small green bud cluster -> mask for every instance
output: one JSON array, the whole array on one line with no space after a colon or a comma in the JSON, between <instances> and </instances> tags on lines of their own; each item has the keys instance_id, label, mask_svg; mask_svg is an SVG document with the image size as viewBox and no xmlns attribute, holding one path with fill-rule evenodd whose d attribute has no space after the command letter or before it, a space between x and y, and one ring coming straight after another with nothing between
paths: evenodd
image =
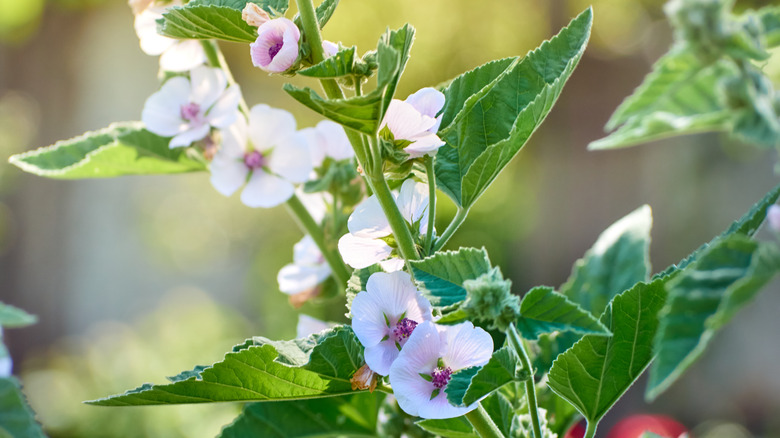
<instances>
[{"instance_id":1,"label":"small green bud cluster","mask_svg":"<svg viewBox=\"0 0 780 438\"><path fill-rule=\"evenodd\" d=\"M470 319L487 323L489 328L506 331L510 323L515 322L520 315L519 297L511 294L511 280L504 280L499 267L495 268L473 280L465 280L463 285L467 292L467 297L461 309L465 311Z\"/></svg>"}]
</instances>

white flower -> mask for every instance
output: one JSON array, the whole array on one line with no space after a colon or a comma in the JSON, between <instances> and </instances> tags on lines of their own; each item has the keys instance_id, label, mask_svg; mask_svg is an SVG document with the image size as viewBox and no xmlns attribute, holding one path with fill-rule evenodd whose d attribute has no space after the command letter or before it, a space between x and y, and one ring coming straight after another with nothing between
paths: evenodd
<instances>
[{"instance_id":1,"label":"white flower","mask_svg":"<svg viewBox=\"0 0 780 438\"><path fill-rule=\"evenodd\" d=\"M294 245L294 250L293 263L284 266L279 272L277 278L280 291L288 295L292 295L312 289L321 283L331 275L331 270L313 239L307 234L303 239Z\"/></svg>"},{"instance_id":2,"label":"white flower","mask_svg":"<svg viewBox=\"0 0 780 438\"><path fill-rule=\"evenodd\" d=\"M146 102L142 114L142 120L149 131L164 137L173 137L168 145L172 148L188 146L193 142L202 139L208 135L212 127L225 129L237 120L237 110L240 98L240 90L237 84L227 87L227 79L220 69L201 66L190 71L190 79L178 76L170 79L163 84L160 90L149 97Z\"/></svg>"},{"instance_id":3,"label":"white flower","mask_svg":"<svg viewBox=\"0 0 780 438\"><path fill-rule=\"evenodd\" d=\"M355 268L364 268L379 262L385 271L395 271L403 268L403 260L394 257L390 258L395 249L386 242L386 238L392 235L391 228L375 195L373 195L356 206L355 210L349 218L348 223L349 234L343 235L338 244L339 252L346 263ZM399 193L396 198L396 203L404 219L422 234L427 231L428 209L429 202L427 184L417 183L408 178L403 184Z\"/></svg>"},{"instance_id":4,"label":"white flower","mask_svg":"<svg viewBox=\"0 0 780 438\"><path fill-rule=\"evenodd\" d=\"M205 63L207 58L199 40L179 40L163 36L157 33L157 20L161 18L167 8L163 6L148 6L135 16L134 26L140 42L140 47L146 54L154 56L160 55L160 68L165 71L178 72L188 71ZM173 5L179 5L181 2L174 2Z\"/></svg>"},{"instance_id":5,"label":"white flower","mask_svg":"<svg viewBox=\"0 0 780 438\"><path fill-rule=\"evenodd\" d=\"M420 294L407 273L399 271L391 273L378 272L371 275L366 283L366 291L359 292L353 301L351 309L353 330L365 349L364 357L367 365L375 372L382 375L388 375L391 365L418 324L432 320L431 306L427 299Z\"/></svg>"},{"instance_id":6,"label":"white flower","mask_svg":"<svg viewBox=\"0 0 780 438\"><path fill-rule=\"evenodd\" d=\"M304 314L299 314L299 318L297 326L297 338L305 338L313 334L317 333L335 326L336 324L323 321Z\"/></svg>"},{"instance_id":7,"label":"white flower","mask_svg":"<svg viewBox=\"0 0 780 438\"><path fill-rule=\"evenodd\" d=\"M305 138L295 130L296 124L294 117L289 112L264 105L256 105L250 111L248 127L242 116L227 130L223 130L223 141L211 164L211 181L216 190L228 197L245 184L240 200L247 206L269 208L280 204L290 198L294 192L293 183L305 182L312 169Z\"/></svg>"},{"instance_id":8,"label":"white flower","mask_svg":"<svg viewBox=\"0 0 780 438\"><path fill-rule=\"evenodd\" d=\"M250 44L250 55L254 66L271 73L280 73L286 71L294 64L298 57L299 48L300 30L292 21L284 17L280 17L266 22L258 27L258 36L255 42Z\"/></svg>"},{"instance_id":9,"label":"white flower","mask_svg":"<svg viewBox=\"0 0 780 438\"><path fill-rule=\"evenodd\" d=\"M390 369L389 380L400 407L408 414L429 419L441 419L457 417L466 414L478 406L477 402L467 407L455 407L448 402L445 391L452 374L462 369L487 364L493 352L493 342L491 336L481 328L475 328L471 322L466 322L452 326L439 326L429 322L424 322L418 325Z\"/></svg>"},{"instance_id":10,"label":"white flower","mask_svg":"<svg viewBox=\"0 0 780 438\"><path fill-rule=\"evenodd\" d=\"M339 49L339 45L330 41L326 40L323 40L322 46L325 57L335 56L338 53Z\"/></svg>"},{"instance_id":11,"label":"white flower","mask_svg":"<svg viewBox=\"0 0 780 438\"><path fill-rule=\"evenodd\" d=\"M315 168L321 166L325 158L329 157L337 161L348 159L354 157L354 152L344 130L340 124L327 120L318 123L315 127L302 129L300 132L306 136L309 147L313 165Z\"/></svg>"},{"instance_id":12,"label":"white flower","mask_svg":"<svg viewBox=\"0 0 780 438\"><path fill-rule=\"evenodd\" d=\"M767 213L767 221L771 230L775 232L780 232L780 205L774 204L768 208Z\"/></svg>"},{"instance_id":13,"label":"white flower","mask_svg":"<svg viewBox=\"0 0 780 438\"><path fill-rule=\"evenodd\" d=\"M426 155L433 155L444 143L436 134L441 122L441 115L437 119L436 114L443 108L445 101L444 94L432 88L424 88L409 96L404 102L394 98L389 106L382 123L382 127L387 126L396 140L406 140L412 142L403 149L412 159Z\"/></svg>"}]
</instances>

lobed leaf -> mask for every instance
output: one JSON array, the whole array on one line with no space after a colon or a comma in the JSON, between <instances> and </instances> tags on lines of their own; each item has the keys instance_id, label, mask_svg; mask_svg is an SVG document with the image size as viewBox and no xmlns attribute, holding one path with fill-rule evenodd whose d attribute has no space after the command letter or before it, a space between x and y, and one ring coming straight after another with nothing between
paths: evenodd
<instances>
[{"instance_id":1,"label":"lobed leaf","mask_svg":"<svg viewBox=\"0 0 780 438\"><path fill-rule=\"evenodd\" d=\"M304 76L320 78L336 78L350 75L354 73L356 47L354 46L339 51L336 55L327 58L321 62L305 69L299 70L297 73Z\"/></svg>"},{"instance_id":2,"label":"lobed leaf","mask_svg":"<svg viewBox=\"0 0 780 438\"><path fill-rule=\"evenodd\" d=\"M472 367L461 370L453 374L445 390L449 403L456 406L469 406L504 385L515 380L516 370L518 359L515 352L508 345L494 352L487 364L480 367Z\"/></svg>"},{"instance_id":3,"label":"lobed leaf","mask_svg":"<svg viewBox=\"0 0 780 438\"><path fill-rule=\"evenodd\" d=\"M204 369L195 376L162 385L146 384L125 393L87 402L94 405L115 406L173 404L227 401L272 401L316 398L352 394L350 378L363 363L363 353L361 345L350 328L345 325L306 339L277 342L258 339L239 345L220 362Z\"/></svg>"},{"instance_id":4,"label":"lobed leaf","mask_svg":"<svg viewBox=\"0 0 780 438\"><path fill-rule=\"evenodd\" d=\"M669 299L659 315L661 323L655 339L655 349L658 356L651 368L646 395L649 400L655 399L680 377L703 352L717 330L732 318L734 314L751 300L759 290L780 271L780 249L774 244L760 244L743 235L734 234L709 247L696 261L668 283Z\"/></svg>"},{"instance_id":5,"label":"lobed leaf","mask_svg":"<svg viewBox=\"0 0 780 438\"><path fill-rule=\"evenodd\" d=\"M181 173L206 170L206 164L188 155L191 152L184 148L168 148L169 139L157 135L145 130L141 122L124 122L113 124L104 129L90 132L75 138L58 142L53 145L9 157L9 162L27 172L46 177L58 179L104 178L128 175Z\"/></svg>"},{"instance_id":6,"label":"lobed leaf","mask_svg":"<svg viewBox=\"0 0 780 438\"><path fill-rule=\"evenodd\" d=\"M659 324L657 316L666 299L664 280L660 279L648 284L642 282L614 298L601 317L601 322L613 333L612 337L586 335L571 348L556 358L548 375L548 385L552 390L577 408L589 422L598 422L643 372L653 358L652 342Z\"/></svg>"},{"instance_id":7,"label":"lobed leaf","mask_svg":"<svg viewBox=\"0 0 780 438\"><path fill-rule=\"evenodd\" d=\"M423 292L433 305L441 307L450 306L461 303L466 297L466 291L463 286L463 282L468 279L475 279L481 275L487 273L492 268L485 249L462 248L457 251L438 252L422 260L410 261L415 280L423 286Z\"/></svg>"},{"instance_id":8,"label":"lobed leaf","mask_svg":"<svg viewBox=\"0 0 780 438\"><path fill-rule=\"evenodd\" d=\"M454 99L445 105L440 136L447 144L438 151L436 163L436 174L439 186L461 208L468 209L487 188L520 149L548 114L582 55L589 38L593 12L588 8L558 34L518 62L511 58L487 64L454 80L445 91L445 96ZM474 92L472 96L466 96L468 88Z\"/></svg>"},{"instance_id":9,"label":"lobed leaf","mask_svg":"<svg viewBox=\"0 0 780 438\"><path fill-rule=\"evenodd\" d=\"M344 435L365 437L377 436L377 417L384 393L370 394L365 392L347 396L333 397L325 399L316 399L247 404L233 423L225 427L218 437L223 438L260 437L299 438L318 436L340 436Z\"/></svg>"},{"instance_id":10,"label":"lobed leaf","mask_svg":"<svg viewBox=\"0 0 780 438\"><path fill-rule=\"evenodd\" d=\"M534 288L523 297L520 307L521 316L516 323L517 328L524 339L537 340L541 334L559 331L564 332L568 331L580 334L593 334L610 335L609 330L597 319L593 315L576 304L570 301L563 295L556 292L550 287L541 286Z\"/></svg>"},{"instance_id":11,"label":"lobed leaf","mask_svg":"<svg viewBox=\"0 0 780 438\"><path fill-rule=\"evenodd\" d=\"M44 438L46 436L43 432L41 427L35 420L35 415L26 400L21 390L21 386L18 380L13 377L0 378L0 436L5 437Z\"/></svg>"}]
</instances>

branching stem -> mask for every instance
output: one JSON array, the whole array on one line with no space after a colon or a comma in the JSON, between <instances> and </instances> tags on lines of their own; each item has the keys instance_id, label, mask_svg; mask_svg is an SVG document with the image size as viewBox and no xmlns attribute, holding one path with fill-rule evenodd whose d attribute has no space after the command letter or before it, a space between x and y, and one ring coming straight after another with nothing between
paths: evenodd
<instances>
[{"instance_id":1,"label":"branching stem","mask_svg":"<svg viewBox=\"0 0 780 438\"><path fill-rule=\"evenodd\" d=\"M444 246L465 220L468 214L469 210L459 207L456 215L439 238L436 240L436 244L434 246L434 251L437 251L444 247Z\"/></svg>"},{"instance_id":2,"label":"branching stem","mask_svg":"<svg viewBox=\"0 0 780 438\"><path fill-rule=\"evenodd\" d=\"M507 331L507 337L511 345L517 354L521 362L524 369L529 373L529 378L525 381L526 389L526 394L534 435L535 438L543 438L539 420L533 369L532 369L529 357L524 347L523 342L516 329L514 323L511 323Z\"/></svg>"}]
</instances>

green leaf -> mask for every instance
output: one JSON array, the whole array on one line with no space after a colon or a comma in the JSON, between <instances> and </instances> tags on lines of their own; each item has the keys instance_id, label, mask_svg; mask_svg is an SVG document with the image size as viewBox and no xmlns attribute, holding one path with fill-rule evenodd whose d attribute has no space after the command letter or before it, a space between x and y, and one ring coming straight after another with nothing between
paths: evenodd
<instances>
[{"instance_id":1,"label":"green leaf","mask_svg":"<svg viewBox=\"0 0 780 438\"><path fill-rule=\"evenodd\" d=\"M468 406L494 391L507 383L515 380L515 375L518 359L511 347L505 346L493 353L488 363L481 367L473 367L460 370L453 374L445 390L450 404L457 406Z\"/></svg>"},{"instance_id":2,"label":"green leaf","mask_svg":"<svg viewBox=\"0 0 780 438\"><path fill-rule=\"evenodd\" d=\"M586 335L570 349L556 359L548 375L550 388L577 408L589 422L598 422L634 382L649 364L653 357L652 341L659 324L657 314L665 302L666 294L663 280L657 280L649 284L641 283L614 298L601 317L601 321L613 333L612 337Z\"/></svg>"},{"instance_id":3,"label":"green leaf","mask_svg":"<svg viewBox=\"0 0 780 438\"><path fill-rule=\"evenodd\" d=\"M728 237L735 234L741 234L749 237L754 235L764 221L768 208L780 198L780 184L768 192L764 197L751 207L751 209L739 219L735 221L722 233L714 238L709 242L702 245L692 253L678 263L668 267L663 271L655 275L652 279L663 277L668 277L676 274L695 261L707 250L707 248Z\"/></svg>"},{"instance_id":4,"label":"green leaf","mask_svg":"<svg viewBox=\"0 0 780 438\"><path fill-rule=\"evenodd\" d=\"M37 317L28 313L23 310L13 306L0 302L0 327L7 328L16 328L26 326L37 323Z\"/></svg>"},{"instance_id":5,"label":"green leaf","mask_svg":"<svg viewBox=\"0 0 780 438\"><path fill-rule=\"evenodd\" d=\"M335 11L338 4L339 0L323 0L317 7L315 11L318 22L320 29L324 28L324 27L330 19ZM285 2L288 0L284 0Z\"/></svg>"},{"instance_id":6,"label":"green leaf","mask_svg":"<svg viewBox=\"0 0 780 438\"><path fill-rule=\"evenodd\" d=\"M468 279L472 280L490 271L491 265L485 249L462 248L457 251L438 252L433 255L422 260L410 261L415 280L423 286L423 292L434 306L450 306L462 302L466 297L466 291L463 286L463 282Z\"/></svg>"},{"instance_id":7,"label":"green leaf","mask_svg":"<svg viewBox=\"0 0 780 438\"><path fill-rule=\"evenodd\" d=\"M691 265L668 283L669 300L659 315L661 322L655 341L655 347L658 357L652 366L646 395L649 400L654 399L668 388L701 355L718 328L722 327L733 315L753 298L758 291L780 271L780 250L773 244L760 245L746 236L735 234L708 248L695 263Z\"/></svg>"},{"instance_id":8,"label":"green leaf","mask_svg":"<svg viewBox=\"0 0 780 438\"><path fill-rule=\"evenodd\" d=\"M468 209L487 188L520 149L548 114L582 55L589 38L593 12L588 8L557 35L516 63L512 58L487 64L454 80L444 93L453 101L445 103L443 126L438 135L448 144L439 149L436 161L436 173L440 188L459 206ZM466 97L469 89L475 95Z\"/></svg>"},{"instance_id":9,"label":"green leaf","mask_svg":"<svg viewBox=\"0 0 780 438\"><path fill-rule=\"evenodd\" d=\"M238 418L231 424L225 427L219 436L221 438L260 437L297 438L319 436L377 436L377 417L384 394L380 393L372 394L366 392L348 396L334 397L319 399L256 403L247 404Z\"/></svg>"},{"instance_id":10,"label":"green leaf","mask_svg":"<svg viewBox=\"0 0 780 438\"><path fill-rule=\"evenodd\" d=\"M354 269L347 283L346 294L347 302L346 306L348 310L347 317L351 319L351 307L354 297L359 293L366 290L366 285L368 280L371 275L377 272L384 272L379 264L375 264L366 268L358 269Z\"/></svg>"},{"instance_id":11,"label":"green leaf","mask_svg":"<svg viewBox=\"0 0 780 438\"><path fill-rule=\"evenodd\" d=\"M520 307L521 316L518 320L516 326L524 339L537 340L542 333L551 333L557 331L569 331L581 334L593 334L610 335L609 330L597 319L593 315L576 304L570 301L563 295L556 292L550 287L541 286L534 288L523 297Z\"/></svg>"},{"instance_id":12,"label":"green leaf","mask_svg":"<svg viewBox=\"0 0 780 438\"><path fill-rule=\"evenodd\" d=\"M249 25L242 18L242 11L247 2L246 0L193 0L183 6L169 7L158 22L158 32L165 36L180 39L219 39L227 41L243 43L253 43L257 38L257 28ZM257 4L272 15L281 15L288 9L288 0L258 0L251 2Z\"/></svg>"},{"instance_id":13,"label":"green leaf","mask_svg":"<svg viewBox=\"0 0 780 438\"><path fill-rule=\"evenodd\" d=\"M526 413L527 414L518 415L514 417L510 434L506 435L515 438L534 437L532 422L530 414ZM547 411L540 407L537 412L538 412L542 438L557 438L558 436L550 429L547 418Z\"/></svg>"},{"instance_id":14,"label":"green leaf","mask_svg":"<svg viewBox=\"0 0 780 438\"><path fill-rule=\"evenodd\" d=\"M510 436L513 421L513 417L515 417L513 408L511 404L504 395L497 391L491 394L483 400L480 403L495 424L504 436Z\"/></svg>"},{"instance_id":15,"label":"green leaf","mask_svg":"<svg viewBox=\"0 0 780 438\"><path fill-rule=\"evenodd\" d=\"M297 73L304 76L320 78L336 78L353 74L353 70L355 65L355 57L356 47L354 46L339 51L336 55L327 58L321 62L305 69L299 70Z\"/></svg>"},{"instance_id":16,"label":"green leaf","mask_svg":"<svg viewBox=\"0 0 780 438\"><path fill-rule=\"evenodd\" d=\"M35 420L35 414L29 406L22 392L19 381L15 378L11 377L0 378L0 437L15 437L34 438L45 437L40 425Z\"/></svg>"},{"instance_id":17,"label":"green leaf","mask_svg":"<svg viewBox=\"0 0 780 438\"><path fill-rule=\"evenodd\" d=\"M169 139L155 135L144 129L142 122L124 122L111 125L105 129L89 132L79 137L58 142L53 145L10 157L9 162L27 172L46 177L60 179L103 178L127 175L179 173L206 170L205 164L189 156L190 151L184 148L168 148Z\"/></svg>"},{"instance_id":18,"label":"green leaf","mask_svg":"<svg viewBox=\"0 0 780 438\"><path fill-rule=\"evenodd\" d=\"M363 363L362 347L350 328L345 325L309 338L292 341L275 342L259 339L238 346L221 361L204 370L197 376L163 385L147 384L125 393L87 402L94 405L115 406L173 404L225 401L258 401L307 399L352 394L350 378Z\"/></svg>"},{"instance_id":19,"label":"green leaf","mask_svg":"<svg viewBox=\"0 0 780 438\"><path fill-rule=\"evenodd\" d=\"M473 428L468 420L463 416L445 419L429 419L417 421L415 424L424 430L432 434L439 436L451 438L479 438L479 436Z\"/></svg>"},{"instance_id":20,"label":"green leaf","mask_svg":"<svg viewBox=\"0 0 780 438\"><path fill-rule=\"evenodd\" d=\"M757 12L763 28L763 36L768 47L775 47L780 45L780 6L776 6L772 7L764 7Z\"/></svg>"},{"instance_id":21,"label":"green leaf","mask_svg":"<svg viewBox=\"0 0 780 438\"><path fill-rule=\"evenodd\" d=\"M560 290L563 295L598 317L604 310L614 296L632 287L638 282L647 280L650 272L649 254L650 232L652 225L652 213L650 207L646 205L639 208L616 222L601 234L591 249L587 251L584 257L575 263L570 277Z\"/></svg>"}]
</instances>

